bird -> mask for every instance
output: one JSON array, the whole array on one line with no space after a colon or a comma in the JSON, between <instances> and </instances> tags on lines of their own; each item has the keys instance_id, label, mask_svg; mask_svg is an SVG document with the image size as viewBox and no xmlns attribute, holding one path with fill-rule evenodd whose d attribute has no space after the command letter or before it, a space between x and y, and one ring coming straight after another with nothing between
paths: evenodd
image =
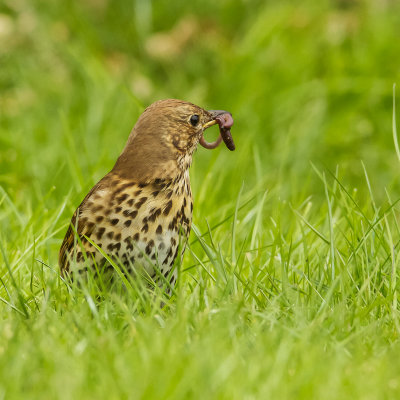
<instances>
[{"instance_id":1,"label":"bird","mask_svg":"<svg viewBox=\"0 0 400 400\"><path fill-rule=\"evenodd\" d=\"M109 259L122 266L124 273L132 276L133 272L139 270L150 276L153 281L160 286L166 283L172 288L176 283L178 271L173 265L179 254L183 256L192 223L193 203L189 173L193 155L199 143L205 148L214 149L223 139L230 151L235 149L230 131L233 121L232 114L223 110L206 110L190 102L174 99L158 100L146 108L139 117L130 134L126 144L112 169L90 190L74 213L59 252L59 263L61 275L73 278L76 274L80 276L89 271L114 271ZM219 124L220 134L217 140L212 143L206 142L203 135L206 128Z\"/></svg>"}]
</instances>

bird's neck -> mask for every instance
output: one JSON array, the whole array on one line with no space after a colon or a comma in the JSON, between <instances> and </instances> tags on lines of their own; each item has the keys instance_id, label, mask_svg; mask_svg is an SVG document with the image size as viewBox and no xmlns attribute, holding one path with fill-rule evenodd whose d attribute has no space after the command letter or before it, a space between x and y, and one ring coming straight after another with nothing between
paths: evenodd
<instances>
[{"instance_id":1,"label":"bird's neck","mask_svg":"<svg viewBox=\"0 0 400 400\"><path fill-rule=\"evenodd\" d=\"M192 160L192 154L186 153L178 153L170 149L169 146L158 144L157 146L151 147L146 144L136 143L133 141L126 146L117 161L113 169L114 173L118 174L121 178L135 181L136 182L148 183L157 179L165 181L175 181L184 176L189 176L189 170Z\"/></svg>"}]
</instances>

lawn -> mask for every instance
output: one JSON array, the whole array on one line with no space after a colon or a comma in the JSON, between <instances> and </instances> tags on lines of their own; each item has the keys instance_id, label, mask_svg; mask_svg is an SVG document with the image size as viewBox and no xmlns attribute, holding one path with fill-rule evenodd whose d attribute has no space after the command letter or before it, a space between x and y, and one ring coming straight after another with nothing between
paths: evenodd
<instances>
[{"instance_id":1,"label":"lawn","mask_svg":"<svg viewBox=\"0 0 400 400\"><path fill-rule=\"evenodd\" d=\"M43 0L3 0L0 4L0 399L358 399L395 399L400 397L400 311L399 298L400 199L399 158L396 151L393 85L400 84L400 4L390 0L254 1L130 1L92 0L52 2ZM160 307L162 292L150 293L145 285L130 286L125 290L102 291L92 282L81 286L61 280L57 264L58 250L74 210L91 187L111 169L141 111L160 98L180 98L210 109L228 109L236 120L232 131L237 151L231 152L222 146L212 152L199 147L190 172L194 199L194 224L174 295ZM218 133L215 128L207 134L208 141Z\"/></svg>"}]
</instances>

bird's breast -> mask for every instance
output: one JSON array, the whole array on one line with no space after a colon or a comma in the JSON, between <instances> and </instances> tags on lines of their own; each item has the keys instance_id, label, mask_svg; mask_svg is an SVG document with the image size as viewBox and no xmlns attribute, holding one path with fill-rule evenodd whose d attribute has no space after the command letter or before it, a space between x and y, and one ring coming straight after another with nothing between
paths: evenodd
<instances>
[{"instance_id":1,"label":"bird's breast","mask_svg":"<svg viewBox=\"0 0 400 400\"><path fill-rule=\"evenodd\" d=\"M148 184L142 184L126 181L120 181L111 189L93 195L81 216L91 223L95 224L90 235L92 240L98 243L101 248L110 255L118 259L127 266L143 267L153 276L155 264L163 274L169 272L178 253L179 245L185 242L190 232L193 204L188 176L183 175L171 181L165 182L160 179Z\"/></svg>"}]
</instances>

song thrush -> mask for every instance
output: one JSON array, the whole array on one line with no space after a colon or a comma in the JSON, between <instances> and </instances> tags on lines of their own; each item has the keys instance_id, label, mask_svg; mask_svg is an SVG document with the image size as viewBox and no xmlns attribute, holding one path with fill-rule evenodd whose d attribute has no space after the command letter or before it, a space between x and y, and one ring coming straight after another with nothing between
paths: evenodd
<instances>
[{"instance_id":1,"label":"song thrush","mask_svg":"<svg viewBox=\"0 0 400 400\"><path fill-rule=\"evenodd\" d=\"M87 271L96 264L97 268L111 268L106 259L91 242L95 243L112 259L124 267L126 272L131 274L134 268L144 268L151 277L160 283L161 273L173 286L176 281L177 271L172 268L177 255L180 241L183 255L185 241L190 233L193 207L189 176L189 170L192 160L192 156L199 142L206 148L216 148L223 138L229 150L235 150L230 131L233 121L231 114L225 111L207 111L191 103L173 99L154 102L140 116L129 137L126 145L112 170L95 185L86 196L74 214L59 253L59 264L63 274ZM203 136L203 130L217 123L220 128L220 136L215 143L207 143Z\"/></svg>"}]
</instances>

